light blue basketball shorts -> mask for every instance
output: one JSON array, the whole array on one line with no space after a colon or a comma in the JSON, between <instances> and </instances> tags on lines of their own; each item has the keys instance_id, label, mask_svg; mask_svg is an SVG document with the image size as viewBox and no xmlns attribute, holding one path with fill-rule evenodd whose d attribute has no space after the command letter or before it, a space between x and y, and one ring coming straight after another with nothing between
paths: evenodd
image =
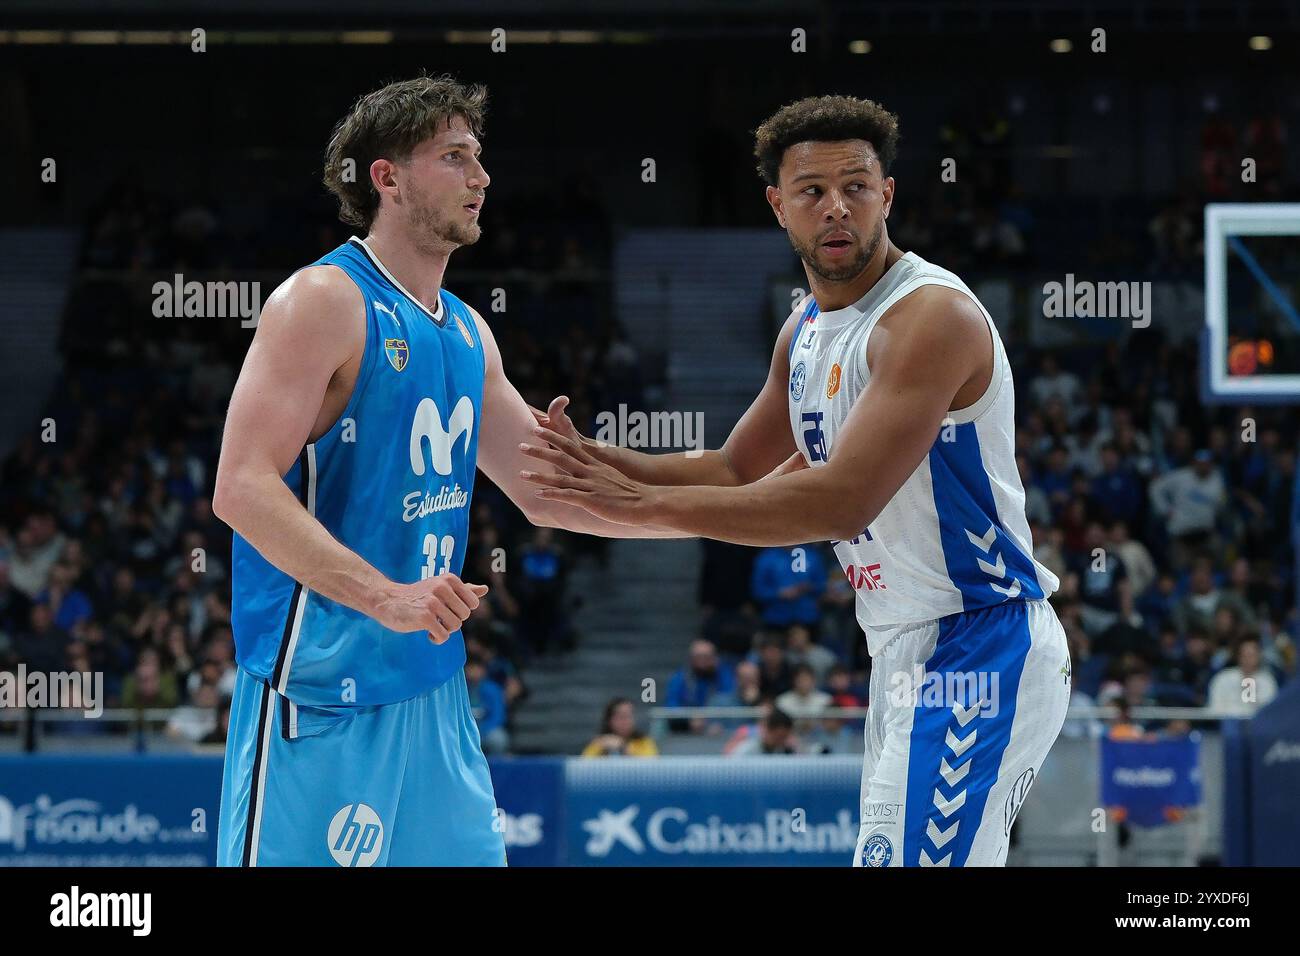
<instances>
[{"instance_id":1,"label":"light blue basketball shorts","mask_svg":"<svg viewBox=\"0 0 1300 956\"><path fill-rule=\"evenodd\" d=\"M218 835L218 866L503 866L507 860L490 775L470 706L463 671L423 695L391 704L362 707L312 707L296 705L241 668L233 696L225 760Z\"/></svg>"}]
</instances>

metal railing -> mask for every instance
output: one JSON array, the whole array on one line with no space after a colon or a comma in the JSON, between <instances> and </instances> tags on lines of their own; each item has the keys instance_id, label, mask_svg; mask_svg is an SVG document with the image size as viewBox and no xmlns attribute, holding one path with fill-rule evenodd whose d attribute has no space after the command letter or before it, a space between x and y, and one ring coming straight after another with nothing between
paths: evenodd
<instances>
[{"instance_id":1,"label":"metal railing","mask_svg":"<svg viewBox=\"0 0 1300 956\"><path fill-rule=\"evenodd\" d=\"M1212 721L1249 719L1253 714L1207 707L1142 706L1128 709L1128 717L1135 721L1183 720ZM700 706L678 707L659 706L650 709L651 720L671 720L696 718L713 719L744 719L761 717L765 711L761 706ZM1072 705L1067 712L1066 719L1114 720L1121 716L1121 710L1112 706L1094 706ZM802 715L794 719L850 719L865 718L868 712L866 707L834 707L818 711L816 715Z\"/></svg>"},{"instance_id":2,"label":"metal railing","mask_svg":"<svg viewBox=\"0 0 1300 956\"><path fill-rule=\"evenodd\" d=\"M180 708L104 709L96 717L79 708L29 708L0 708L0 749L5 749L5 742L17 742L17 749L31 753L40 751L47 736L58 736L68 740L115 742L142 753L153 749L161 738L180 745L201 746L183 738L172 737L165 734L165 729ZM58 732L68 725L77 725L78 732L64 737ZM85 749L105 749L99 746Z\"/></svg>"},{"instance_id":3,"label":"metal railing","mask_svg":"<svg viewBox=\"0 0 1300 956\"><path fill-rule=\"evenodd\" d=\"M86 749L105 749L104 744L120 744L107 749L132 749L142 753L157 748L164 740L173 747L198 746L181 737L166 734L165 729L180 708L107 708L94 717L77 708L0 708L0 748L39 752L47 738L58 737L70 744L77 739L100 744ZM698 718L708 721L750 722L760 720L766 711L763 707L726 706L669 707L658 706L649 710L651 736L661 740L670 735L670 723ZM1127 718L1136 722L1186 721L1200 723L1249 719L1250 714L1207 707L1175 707L1149 706L1131 708ZM863 721L869 712L867 707L830 707L811 715L792 716L796 723L828 720ZM1121 717L1121 712L1112 706L1071 706L1066 715L1066 721L1093 721L1109 723ZM65 735L62 731L72 725L94 724L95 730L88 733L84 727Z\"/></svg>"}]
</instances>

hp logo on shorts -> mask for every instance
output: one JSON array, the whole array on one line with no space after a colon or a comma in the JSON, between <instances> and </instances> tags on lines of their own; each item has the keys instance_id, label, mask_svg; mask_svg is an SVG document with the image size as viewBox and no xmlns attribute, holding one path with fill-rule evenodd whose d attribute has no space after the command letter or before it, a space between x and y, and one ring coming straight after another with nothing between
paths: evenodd
<instances>
[{"instance_id":1,"label":"hp logo on shorts","mask_svg":"<svg viewBox=\"0 0 1300 956\"><path fill-rule=\"evenodd\" d=\"M367 805L358 803L343 807L333 817L328 830L327 845L335 862L344 867L368 867L373 865L378 858L383 844L383 825L375 811Z\"/></svg>"}]
</instances>

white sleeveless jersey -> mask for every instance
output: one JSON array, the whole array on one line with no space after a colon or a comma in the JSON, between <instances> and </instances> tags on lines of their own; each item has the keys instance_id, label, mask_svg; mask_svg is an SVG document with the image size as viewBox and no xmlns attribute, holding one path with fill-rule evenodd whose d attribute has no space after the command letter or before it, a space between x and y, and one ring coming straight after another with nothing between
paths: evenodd
<instances>
[{"instance_id":1,"label":"white sleeveless jersey","mask_svg":"<svg viewBox=\"0 0 1300 956\"><path fill-rule=\"evenodd\" d=\"M790 419L796 443L810 467L822 467L834 452L835 437L869 379L867 347L870 334L883 314L900 299L924 285L940 285L962 292L978 305L991 331L994 355L993 372L988 389L971 407L951 412L929 453L861 536L832 544L856 595L856 612L873 655L890 640L896 625L917 623L1014 600L1042 599L1060 585L1053 573L1034 560L1025 509L1025 495L1015 462L1014 393L1011 370L998 332L984 307L959 277L908 252L856 304L831 312L821 313L810 295L794 310L800 317L791 341L789 399Z\"/></svg>"}]
</instances>

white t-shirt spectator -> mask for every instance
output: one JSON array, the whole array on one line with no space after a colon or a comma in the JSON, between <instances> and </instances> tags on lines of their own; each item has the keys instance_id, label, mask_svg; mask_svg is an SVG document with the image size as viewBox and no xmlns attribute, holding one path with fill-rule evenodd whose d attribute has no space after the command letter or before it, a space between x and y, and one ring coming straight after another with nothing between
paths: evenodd
<instances>
[{"instance_id":1,"label":"white t-shirt spectator","mask_svg":"<svg viewBox=\"0 0 1300 956\"><path fill-rule=\"evenodd\" d=\"M1132 593L1136 596L1141 595L1155 579L1157 570L1149 551L1141 542L1131 538L1115 546L1115 548L1127 572Z\"/></svg>"},{"instance_id":2,"label":"white t-shirt spectator","mask_svg":"<svg viewBox=\"0 0 1300 956\"><path fill-rule=\"evenodd\" d=\"M1030 389L1037 405L1043 406L1053 399L1058 399L1069 409L1079 394L1080 386L1078 378L1073 374L1060 369L1055 375L1049 376L1041 375L1033 380Z\"/></svg>"},{"instance_id":3,"label":"white t-shirt spectator","mask_svg":"<svg viewBox=\"0 0 1300 956\"><path fill-rule=\"evenodd\" d=\"M1170 472L1151 483L1150 496L1156 511L1165 518L1169 534L1176 537L1188 534L1212 531L1219 511L1226 501L1226 491L1221 474L1215 469L1202 479L1191 466L1187 466Z\"/></svg>"},{"instance_id":4,"label":"white t-shirt spectator","mask_svg":"<svg viewBox=\"0 0 1300 956\"><path fill-rule=\"evenodd\" d=\"M189 705L184 705L174 709L166 727L166 733L171 737L184 739L196 744L217 728L217 719L215 708Z\"/></svg>"},{"instance_id":5,"label":"white t-shirt spectator","mask_svg":"<svg viewBox=\"0 0 1300 956\"><path fill-rule=\"evenodd\" d=\"M805 696L794 690L790 690L778 696L775 701L776 707L795 720L806 718L816 718L832 704L832 696L824 691L815 690Z\"/></svg>"},{"instance_id":6,"label":"white t-shirt spectator","mask_svg":"<svg viewBox=\"0 0 1300 956\"><path fill-rule=\"evenodd\" d=\"M1244 675L1240 667L1232 666L1223 669L1211 679L1208 690L1207 708L1246 715L1252 715L1275 698L1278 690L1277 683L1271 672L1265 669L1257 670L1252 676L1255 682L1253 690L1254 702L1245 700L1246 690L1243 684Z\"/></svg>"}]
</instances>

